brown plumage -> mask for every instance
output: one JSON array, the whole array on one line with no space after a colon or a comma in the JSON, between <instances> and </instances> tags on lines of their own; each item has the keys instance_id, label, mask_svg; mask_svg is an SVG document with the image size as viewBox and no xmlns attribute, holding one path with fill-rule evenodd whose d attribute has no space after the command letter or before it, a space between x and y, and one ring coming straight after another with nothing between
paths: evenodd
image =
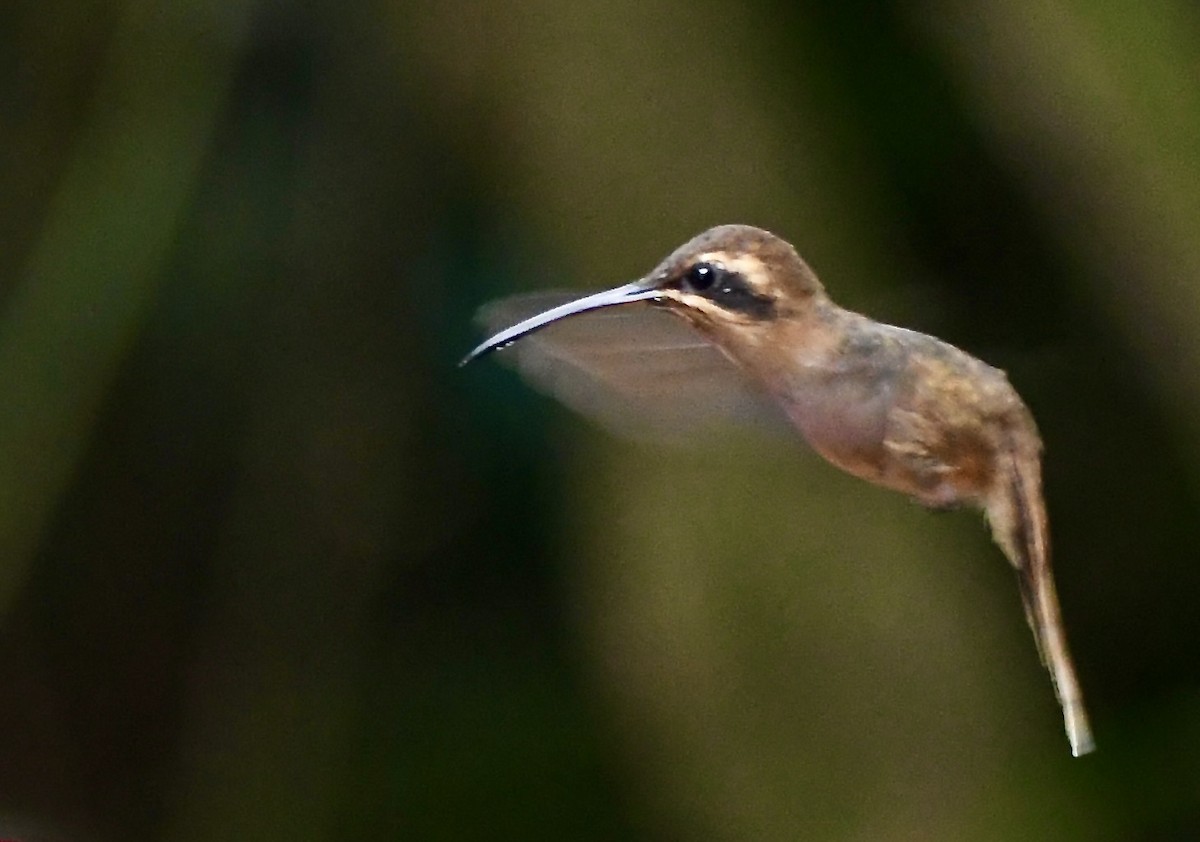
<instances>
[{"instance_id":1,"label":"brown plumage","mask_svg":"<svg viewBox=\"0 0 1200 842\"><path fill-rule=\"evenodd\" d=\"M676 250L642 280L539 311L545 299L523 297L495 304L485 312L491 329L505 328L475 349L467 360L511 344L552 323L557 328L531 338L517 349L517 363L532 381L576 408L627 429L645 406L653 414L646 426L683 425L711 415L760 417L781 411L819 454L847 472L908 495L933 508L970 505L984 511L996 541L1015 568L1026 616L1060 701L1073 754L1082 755L1095 747L1064 632L1050 562L1048 527L1041 486L1041 440L1033 418L1003 372L934 337L877 322L837 306L790 244L763 229L731 224L708 230ZM591 320L561 321L594 310Z\"/></svg>"}]
</instances>

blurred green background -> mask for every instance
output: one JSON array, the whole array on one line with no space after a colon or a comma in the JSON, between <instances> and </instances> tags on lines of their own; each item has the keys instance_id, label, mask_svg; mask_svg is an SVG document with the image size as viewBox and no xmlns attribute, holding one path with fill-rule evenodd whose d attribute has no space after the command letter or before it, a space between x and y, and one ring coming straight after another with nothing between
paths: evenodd
<instances>
[{"instance_id":1,"label":"blurred green background","mask_svg":"<svg viewBox=\"0 0 1200 842\"><path fill-rule=\"evenodd\" d=\"M1200 838L1200 340L1200 9L1190 0L834 3L710 0L298 3L227 0L9 0L0 11L0 831L29 839L1160 840ZM834 471L795 442L759 439L745 430L674 450L619 442L536 394L496 362L454 368L480 336L471 319L481 302L522 289L610 286L638 276L701 228L726 221L763 225L794 241L842 304L943 337L1006 369L1041 423L1059 591L1100 749L1074 761L1020 609L1013 577L975 514L937 515Z\"/></svg>"}]
</instances>

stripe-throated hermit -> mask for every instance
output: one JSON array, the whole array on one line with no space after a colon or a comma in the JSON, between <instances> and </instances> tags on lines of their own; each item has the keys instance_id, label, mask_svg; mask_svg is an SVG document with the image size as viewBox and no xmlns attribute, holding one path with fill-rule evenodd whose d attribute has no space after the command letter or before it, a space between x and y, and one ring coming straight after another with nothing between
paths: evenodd
<instances>
[{"instance_id":1,"label":"stripe-throated hermit","mask_svg":"<svg viewBox=\"0 0 1200 842\"><path fill-rule=\"evenodd\" d=\"M547 332L524 344L520 365L530 379L578 409L619 422L626 408L644 404L668 417L676 408L697 414L737 412L747 391L770 397L819 454L851 474L906 494L931 507L974 505L985 513L995 539L1015 569L1026 616L1061 703L1072 754L1092 752L1094 743L1066 640L1053 578L1041 476L1041 440L1031 413L1001 371L934 337L870 320L836 305L791 245L763 229L728 224L708 230L677 249L643 279L530 314L534 303L546 306L548 298L519 297L492 304L490 321L497 326L527 316L473 349L465 363L569 317L602 310L574 331Z\"/></svg>"}]
</instances>

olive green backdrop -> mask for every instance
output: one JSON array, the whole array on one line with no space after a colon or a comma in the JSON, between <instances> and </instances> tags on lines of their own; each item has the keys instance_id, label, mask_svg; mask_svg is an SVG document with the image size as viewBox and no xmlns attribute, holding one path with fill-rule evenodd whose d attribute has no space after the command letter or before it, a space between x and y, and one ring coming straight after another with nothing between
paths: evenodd
<instances>
[{"instance_id":1,"label":"olive green backdrop","mask_svg":"<svg viewBox=\"0 0 1200 842\"><path fill-rule=\"evenodd\" d=\"M1168 840L1200 836L1200 87L1200 10L1189 0L769 4L731 0L296 3L243 0L14 0L0 11L0 836L52 840ZM704 226L755 223L793 240L843 305L941 336L1006 369L1041 423L1059 591L1100 749L1072 760L1008 570L975 514L937 515L838 473L794 442L735 429L673 448L617 441L537 395L493 359L460 371L455 362L480 338L471 316L487 299L531 288L610 286L638 276Z\"/></svg>"}]
</instances>

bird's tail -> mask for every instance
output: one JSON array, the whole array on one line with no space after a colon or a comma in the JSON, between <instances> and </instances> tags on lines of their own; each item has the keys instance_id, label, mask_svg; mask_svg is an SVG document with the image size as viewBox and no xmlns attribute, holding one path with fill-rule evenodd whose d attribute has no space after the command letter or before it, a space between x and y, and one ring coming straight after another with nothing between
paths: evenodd
<instances>
[{"instance_id":1,"label":"bird's tail","mask_svg":"<svg viewBox=\"0 0 1200 842\"><path fill-rule=\"evenodd\" d=\"M1024 453L1011 446L1001 456L995 485L987 506L988 519L995 539L1015 567L1026 617L1035 639L1042 662L1049 671L1063 712L1065 726L1073 755L1078 756L1094 751L1095 745L1080 687L1067 643L1051 566L1048 523L1042 492L1040 452Z\"/></svg>"}]
</instances>

